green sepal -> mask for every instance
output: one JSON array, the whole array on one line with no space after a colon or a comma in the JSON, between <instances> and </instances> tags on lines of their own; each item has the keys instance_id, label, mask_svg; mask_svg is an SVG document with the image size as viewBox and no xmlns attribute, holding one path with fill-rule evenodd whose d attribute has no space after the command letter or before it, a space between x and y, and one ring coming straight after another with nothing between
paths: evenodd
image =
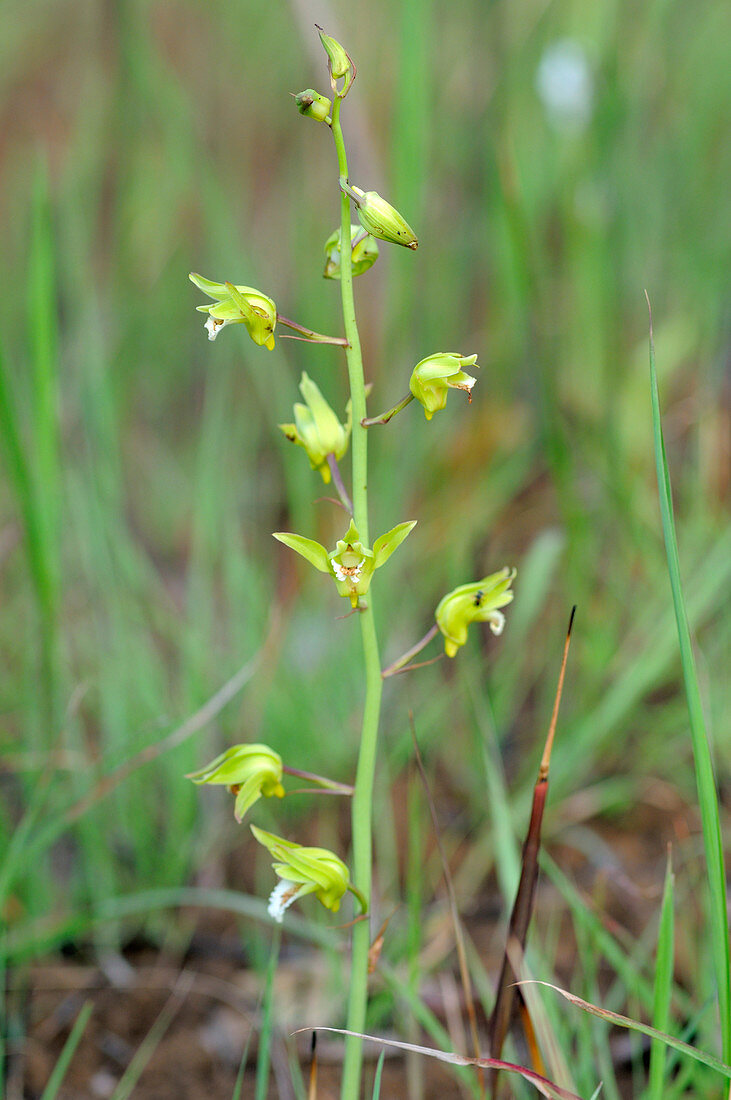
<instances>
[{"instance_id":1,"label":"green sepal","mask_svg":"<svg viewBox=\"0 0 731 1100\"><path fill-rule=\"evenodd\" d=\"M320 572L331 574L328 551L319 543L300 535L281 532L274 532L273 537L302 556Z\"/></svg>"},{"instance_id":2,"label":"green sepal","mask_svg":"<svg viewBox=\"0 0 731 1100\"><path fill-rule=\"evenodd\" d=\"M399 524L390 531L377 538L373 546L374 563L376 569L386 562L391 555L403 542L417 523L417 521L406 521Z\"/></svg>"},{"instance_id":3,"label":"green sepal","mask_svg":"<svg viewBox=\"0 0 731 1100\"><path fill-rule=\"evenodd\" d=\"M190 273L189 276L190 281L209 296L221 300L229 296L224 284L215 282L207 279L196 273Z\"/></svg>"}]
</instances>

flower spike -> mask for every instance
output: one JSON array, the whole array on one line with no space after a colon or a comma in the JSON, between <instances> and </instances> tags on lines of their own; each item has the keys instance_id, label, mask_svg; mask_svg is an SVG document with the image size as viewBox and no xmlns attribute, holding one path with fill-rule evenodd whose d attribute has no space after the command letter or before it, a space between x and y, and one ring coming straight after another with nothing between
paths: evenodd
<instances>
[{"instance_id":1,"label":"flower spike","mask_svg":"<svg viewBox=\"0 0 731 1100\"><path fill-rule=\"evenodd\" d=\"M281 784L283 769L281 756L264 744L239 744L228 749L203 768L185 776L197 784L219 784L228 786L236 796L234 811L235 818L239 823L250 807L262 796L283 798L285 793Z\"/></svg>"},{"instance_id":2,"label":"flower spike","mask_svg":"<svg viewBox=\"0 0 731 1100\"><path fill-rule=\"evenodd\" d=\"M512 601L514 593L509 589L516 574L515 568L506 567L501 570L478 581L458 587L443 597L436 609L435 616L437 625L445 638L445 652L448 657L454 657L459 647L463 646L467 639L467 628L471 622L487 622L494 634L501 635L506 618L499 609Z\"/></svg>"}]
</instances>

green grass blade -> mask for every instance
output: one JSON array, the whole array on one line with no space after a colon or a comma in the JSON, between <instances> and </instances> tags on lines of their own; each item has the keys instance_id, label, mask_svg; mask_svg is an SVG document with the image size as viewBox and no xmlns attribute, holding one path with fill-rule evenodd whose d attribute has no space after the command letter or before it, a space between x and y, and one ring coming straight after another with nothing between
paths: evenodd
<instances>
[{"instance_id":1,"label":"green grass blade","mask_svg":"<svg viewBox=\"0 0 731 1100\"><path fill-rule=\"evenodd\" d=\"M698 1062L711 1068L731 1081L731 1066L712 1055L674 1037L641 1022L597 1006L549 982L541 981L536 983L553 989L573 1005L592 1015L613 1025L640 1033L659 1041Z\"/></svg>"},{"instance_id":2,"label":"green grass blade","mask_svg":"<svg viewBox=\"0 0 731 1100\"><path fill-rule=\"evenodd\" d=\"M249 1030L239 1063L239 1065L232 1095L232 1100L241 1100L241 1097L248 1056L248 1052L253 1031L253 1026Z\"/></svg>"},{"instance_id":3,"label":"green grass blade","mask_svg":"<svg viewBox=\"0 0 731 1100\"><path fill-rule=\"evenodd\" d=\"M689 718L706 860L710 907L711 945L717 985L723 1059L731 1062L731 985L726 887L718 799L710 747L708 740L682 587L669 472L666 457L662 428L652 326L650 320L650 377L655 456L664 539L681 655L681 661Z\"/></svg>"},{"instance_id":4,"label":"green grass blade","mask_svg":"<svg viewBox=\"0 0 731 1100\"><path fill-rule=\"evenodd\" d=\"M520 876L520 852L513 826L510 801L493 714L489 699L478 689L474 679L466 670L460 670L466 685L478 734L487 790L487 804L490 812L497 873L503 898L509 905L516 892Z\"/></svg>"},{"instance_id":5,"label":"green grass blade","mask_svg":"<svg viewBox=\"0 0 731 1100\"><path fill-rule=\"evenodd\" d=\"M281 939L281 929L277 926L274 930L263 995L262 1014L256 1075L255 1100L267 1100L271 1057L271 1045L273 1026L273 984L278 962Z\"/></svg>"},{"instance_id":6,"label":"green grass blade","mask_svg":"<svg viewBox=\"0 0 731 1100\"><path fill-rule=\"evenodd\" d=\"M87 1001L81 1009L76 1019L41 1097L41 1100L54 1100L62 1083L64 1077L93 1010L93 1005L91 1001Z\"/></svg>"},{"instance_id":7,"label":"green grass blade","mask_svg":"<svg viewBox=\"0 0 731 1100\"><path fill-rule=\"evenodd\" d=\"M674 949L674 877L669 856L668 861L661 909L655 977L653 1016L653 1025L660 1031L667 1031L670 1023L670 1008L672 993ZM664 1083L667 1048L660 1040L653 1040L651 1046L648 1095L649 1100L662 1100L665 1087Z\"/></svg>"},{"instance_id":8,"label":"green grass blade","mask_svg":"<svg viewBox=\"0 0 731 1100\"><path fill-rule=\"evenodd\" d=\"M372 1100L380 1100L380 1090L383 1065L385 1057L385 1050L382 1050L378 1060L374 1082L372 1097Z\"/></svg>"},{"instance_id":9,"label":"green grass blade","mask_svg":"<svg viewBox=\"0 0 731 1100\"><path fill-rule=\"evenodd\" d=\"M42 632L41 641L42 683L48 728L53 730L56 706L57 652L57 626L60 580L59 541L58 535L61 500L61 475L59 453L59 426L58 422L59 386L57 371L58 328L55 280L55 253L46 168L41 164L36 173L32 196L32 212L29 260L28 312L30 364L33 467L33 492L37 531L44 563L43 588L39 593Z\"/></svg>"},{"instance_id":10,"label":"green grass blade","mask_svg":"<svg viewBox=\"0 0 731 1100\"><path fill-rule=\"evenodd\" d=\"M7 995L7 982L8 978L6 962L5 934L0 937L0 1081L6 1081L6 1063L8 1030Z\"/></svg>"},{"instance_id":11,"label":"green grass blade","mask_svg":"<svg viewBox=\"0 0 731 1100\"><path fill-rule=\"evenodd\" d=\"M56 588L52 559L37 490L37 482L28 460L28 450L24 442L17 402L11 388L9 373L3 351L0 346L0 446L3 460L7 470L23 525L28 570L33 588L38 618L37 636L41 668L41 683L46 703L50 704L52 671L54 663L52 642L56 612Z\"/></svg>"},{"instance_id":12,"label":"green grass blade","mask_svg":"<svg viewBox=\"0 0 731 1100\"><path fill-rule=\"evenodd\" d=\"M196 977L191 973L182 973L171 994L120 1079L112 1095L111 1100L125 1100L132 1095L144 1070L155 1052L177 1012L182 1005Z\"/></svg>"}]
</instances>

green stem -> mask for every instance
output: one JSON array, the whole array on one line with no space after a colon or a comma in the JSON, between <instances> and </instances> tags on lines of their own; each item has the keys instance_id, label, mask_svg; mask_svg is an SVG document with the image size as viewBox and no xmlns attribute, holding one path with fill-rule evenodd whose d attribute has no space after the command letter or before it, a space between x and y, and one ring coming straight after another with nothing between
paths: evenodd
<instances>
[{"instance_id":1,"label":"green stem","mask_svg":"<svg viewBox=\"0 0 731 1100\"><path fill-rule=\"evenodd\" d=\"M382 687L380 662L371 589L367 607L360 616L365 669L365 697L361 738L352 808L353 881L362 895L366 907L370 907L372 860L372 799ZM352 404L353 424L351 444L353 512L354 521L364 545L370 545L368 518L367 475L367 431L360 422L366 417L366 398L361 349L355 314L351 252L347 247L341 249L341 293L344 324L348 345L346 352ZM352 931L352 952L347 1024L348 1031L363 1033L365 1027L368 987L368 954L370 946L370 923L364 920L356 923ZM362 1063L362 1039L347 1037L341 1089L342 1100L359 1100ZM347 160L340 121L341 99L336 97L333 104L331 127L336 147L340 178L348 176ZM350 201L347 194L341 193L341 241L350 241Z\"/></svg>"},{"instance_id":2,"label":"green stem","mask_svg":"<svg viewBox=\"0 0 731 1100\"><path fill-rule=\"evenodd\" d=\"M362 422L363 427L369 427L388 423L393 417L410 403L415 397L410 391L395 405L384 413L377 417L364 418Z\"/></svg>"}]
</instances>

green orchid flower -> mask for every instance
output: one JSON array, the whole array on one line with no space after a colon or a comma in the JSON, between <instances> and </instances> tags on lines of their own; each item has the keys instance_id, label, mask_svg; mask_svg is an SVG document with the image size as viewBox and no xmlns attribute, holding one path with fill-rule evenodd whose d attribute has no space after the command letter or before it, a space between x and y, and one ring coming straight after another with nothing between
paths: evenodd
<instances>
[{"instance_id":1,"label":"green orchid flower","mask_svg":"<svg viewBox=\"0 0 731 1100\"><path fill-rule=\"evenodd\" d=\"M268 849L276 861L272 866L280 881L269 898L268 913L280 924L285 911L295 901L312 892L326 908L334 912L339 910L341 900L346 891L350 891L359 899L363 913L368 909L361 892L350 882L348 869L345 863L331 851L317 847L305 847L252 826L251 830L258 842Z\"/></svg>"},{"instance_id":2,"label":"green orchid flower","mask_svg":"<svg viewBox=\"0 0 731 1100\"><path fill-rule=\"evenodd\" d=\"M329 552L320 543L296 534L277 532L272 536L301 555L320 571L333 577L340 595L349 598L354 609L359 606L360 597L367 593L374 571L383 565L416 525L416 521L403 522L376 540L372 550L362 545L355 523L351 521L348 529L333 551Z\"/></svg>"},{"instance_id":3,"label":"green orchid flower","mask_svg":"<svg viewBox=\"0 0 731 1100\"><path fill-rule=\"evenodd\" d=\"M468 625L473 622L487 622L495 635L501 634L505 623L505 617L499 609L512 601L514 594L509 588L517 572L514 568L505 567L501 570L478 581L458 587L443 597L436 609L435 616L437 624L445 639L445 652L448 657L454 657L459 647L466 643Z\"/></svg>"},{"instance_id":4,"label":"green orchid flower","mask_svg":"<svg viewBox=\"0 0 731 1100\"><path fill-rule=\"evenodd\" d=\"M410 381L410 391L424 408L426 420L430 420L435 412L445 408L449 389L454 388L465 391L471 403L471 391L477 379L463 372L463 368L477 366L477 354L465 357L457 353L449 353L439 352L420 361L413 370Z\"/></svg>"},{"instance_id":5,"label":"green orchid flower","mask_svg":"<svg viewBox=\"0 0 731 1100\"><path fill-rule=\"evenodd\" d=\"M361 225L351 224L351 243L352 273L354 277L362 274L373 266L379 254L378 244L375 238L366 232ZM337 280L341 279L341 232L338 228L330 235L325 244L324 248L326 259L324 273L324 278Z\"/></svg>"},{"instance_id":6,"label":"green orchid flower","mask_svg":"<svg viewBox=\"0 0 731 1100\"><path fill-rule=\"evenodd\" d=\"M327 459L331 453L338 462L347 450L352 424L351 401L346 405L346 424L341 423L315 383L303 372L299 387L306 404L296 403L294 407L295 424L279 424L286 438L303 448L308 456L312 469L319 471L326 485L331 479L331 472Z\"/></svg>"},{"instance_id":7,"label":"green orchid flower","mask_svg":"<svg viewBox=\"0 0 731 1100\"><path fill-rule=\"evenodd\" d=\"M277 320L277 310L274 301L254 288L243 286L236 286L228 282L218 283L210 281L195 273L191 273L188 278L202 291L215 300L213 304L195 307L200 311L209 314L205 326L210 340L215 340L220 330L230 324L244 323L255 344L272 350L275 346L274 331Z\"/></svg>"},{"instance_id":8,"label":"green orchid flower","mask_svg":"<svg viewBox=\"0 0 731 1100\"><path fill-rule=\"evenodd\" d=\"M281 756L264 744L239 744L228 749L203 768L185 776L198 785L209 784L227 785L236 796L234 811L235 819L240 822L250 807L262 796L283 798L285 793L281 784L283 769Z\"/></svg>"}]
</instances>

